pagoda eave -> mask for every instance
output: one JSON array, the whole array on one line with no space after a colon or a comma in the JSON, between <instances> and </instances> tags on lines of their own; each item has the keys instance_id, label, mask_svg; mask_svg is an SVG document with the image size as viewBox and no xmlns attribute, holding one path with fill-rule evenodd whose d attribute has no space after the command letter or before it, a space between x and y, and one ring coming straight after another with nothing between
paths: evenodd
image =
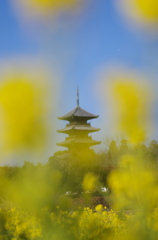
<instances>
[{"instance_id":1,"label":"pagoda eave","mask_svg":"<svg viewBox=\"0 0 158 240\"><path fill-rule=\"evenodd\" d=\"M78 119L82 118L85 119L89 120L87 119L92 119L100 117L98 116L100 115L95 115L88 112L78 106L71 111L64 115L65 116L58 117L59 120L68 120L68 121L74 118Z\"/></svg>"},{"instance_id":2,"label":"pagoda eave","mask_svg":"<svg viewBox=\"0 0 158 240\"><path fill-rule=\"evenodd\" d=\"M99 117L99 115L95 115L97 116L90 117L86 116L88 117L82 116L78 116L64 117L58 117L59 120L63 120L70 121L75 118L76 119L84 119L89 120L94 119Z\"/></svg>"},{"instance_id":3,"label":"pagoda eave","mask_svg":"<svg viewBox=\"0 0 158 240\"><path fill-rule=\"evenodd\" d=\"M91 140L86 141L88 140L83 141L85 140L79 140L73 139L75 140L67 140L60 143L57 143L58 146L62 146L69 147L74 146L78 145L76 146L81 145L85 145L91 147L89 146L97 145L101 143L101 141L97 141L93 140L89 141Z\"/></svg>"},{"instance_id":4,"label":"pagoda eave","mask_svg":"<svg viewBox=\"0 0 158 240\"><path fill-rule=\"evenodd\" d=\"M87 127L81 126L74 126L70 127L67 127L60 130L57 130L57 132L62 133L67 133L73 131L78 131L76 132L81 131L89 133L94 132L101 130L100 129L100 128Z\"/></svg>"}]
</instances>

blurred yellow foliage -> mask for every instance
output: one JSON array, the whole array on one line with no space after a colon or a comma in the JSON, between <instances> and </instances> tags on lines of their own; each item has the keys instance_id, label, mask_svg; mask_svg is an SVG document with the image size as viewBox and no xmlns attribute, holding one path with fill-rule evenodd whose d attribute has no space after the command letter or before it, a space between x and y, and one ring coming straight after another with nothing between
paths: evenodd
<instances>
[{"instance_id":1,"label":"blurred yellow foliage","mask_svg":"<svg viewBox=\"0 0 158 240\"><path fill-rule=\"evenodd\" d=\"M156 0L135 0L134 2L138 7L140 10L140 12L143 16L152 20L158 20L158 1Z\"/></svg>"},{"instance_id":2,"label":"blurred yellow foliage","mask_svg":"<svg viewBox=\"0 0 158 240\"><path fill-rule=\"evenodd\" d=\"M29 214L25 212L19 210L15 208L13 208L8 210L7 210L5 214L6 216L6 220L5 227L7 232L8 230L9 235L13 237L12 239L21 239L21 235L22 236L27 239L36 239L39 237L41 237L42 229L39 219L32 214ZM9 237L5 239L9 239Z\"/></svg>"},{"instance_id":3,"label":"blurred yellow foliage","mask_svg":"<svg viewBox=\"0 0 158 240\"><path fill-rule=\"evenodd\" d=\"M157 0L120 0L122 1L118 1L118 3L121 3L121 7L125 13L127 17L130 17L137 22L140 23L150 24L155 23L158 21L158 4Z\"/></svg>"},{"instance_id":4,"label":"blurred yellow foliage","mask_svg":"<svg viewBox=\"0 0 158 240\"><path fill-rule=\"evenodd\" d=\"M30 80L30 76L24 74L20 75L17 74L13 75L8 75L0 85L0 100L1 122L1 136L2 140L1 145L2 149L7 150L16 150L27 149L38 149L44 146L46 142L47 128L45 119L47 111L46 104L46 99L45 90L41 88L40 83L34 83Z\"/></svg>"},{"instance_id":5,"label":"blurred yellow foliage","mask_svg":"<svg viewBox=\"0 0 158 240\"><path fill-rule=\"evenodd\" d=\"M22 7L22 10L27 13L35 16L37 15L41 16L45 16L57 13L61 11L69 10L73 9L78 6L78 4L82 2L82 0L14 0L14 1L17 5L16 6L18 7Z\"/></svg>"},{"instance_id":6,"label":"blurred yellow foliage","mask_svg":"<svg viewBox=\"0 0 158 240\"><path fill-rule=\"evenodd\" d=\"M157 223L158 209L155 209L142 219L141 213L139 211L132 214L119 214L113 210L107 211L101 211L95 212L91 209L87 207L84 211L76 211L71 213L67 211L64 211L59 209L59 213L44 213L43 217L49 216L49 222L42 221L33 214L30 214L24 211L20 210L16 208L11 209L7 209L4 211L0 210L1 223L0 234L0 239L4 239L8 240L13 239L28 239L33 240L37 239L41 240L52 239L74 239L78 240L93 239L105 239L112 240L119 239L123 240L130 239L145 239L157 239L156 237L158 232ZM42 223L46 224L43 227Z\"/></svg>"},{"instance_id":7,"label":"blurred yellow foliage","mask_svg":"<svg viewBox=\"0 0 158 240\"><path fill-rule=\"evenodd\" d=\"M113 193L116 199L115 203L115 207L118 209L141 209L143 213L147 211L147 210L154 209L154 207L156 207L158 199L157 179L155 174L152 169L151 169L144 164L143 160L137 157L129 155L123 155L120 161L120 168L112 172L109 178L109 183Z\"/></svg>"},{"instance_id":8,"label":"blurred yellow foliage","mask_svg":"<svg viewBox=\"0 0 158 240\"><path fill-rule=\"evenodd\" d=\"M123 227L123 222L119 218L116 212L112 211L112 210L108 212L107 211L98 211L94 213L91 209L87 208L82 214L79 218L79 231L80 239L116 239L114 238L122 235L119 235ZM99 210L100 210L100 206L98 206ZM112 231L109 230L111 229Z\"/></svg>"},{"instance_id":9,"label":"blurred yellow foliage","mask_svg":"<svg viewBox=\"0 0 158 240\"><path fill-rule=\"evenodd\" d=\"M98 177L92 173L89 173L85 174L82 184L82 186L84 191L94 191L96 189L98 181Z\"/></svg>"},{"instance_id":10,"label":"blurred yellow foliage","mask_svg":"<svg viewBox=\"0 0 158 240\"><path fill-rule=\"evenodd\" d=\"M103 210L103 206L100 204L96 206L95 209L97 212L102 212Z\"/></svg>"},{"instance_id":11,"label":"blurred yellow foliage","mask_svg":"<svg viewBox=\"0 0 158 240\"><path fill-rule=\"evenodd\" d=\"M151 109L150 108L150 104L151 100L150 96L149 91L143 84L136 82L134 78L127 77L126 75L122 74L122 76L118 76L111 79L110 86L109 90L110 90L109 94L110 98L113 103L113 108L116 127L118 128L120 132L125 134L129 138L132 143L137 143L145 140L147 131L150 126L149 118Z\"/></svg>"}]
</instances>

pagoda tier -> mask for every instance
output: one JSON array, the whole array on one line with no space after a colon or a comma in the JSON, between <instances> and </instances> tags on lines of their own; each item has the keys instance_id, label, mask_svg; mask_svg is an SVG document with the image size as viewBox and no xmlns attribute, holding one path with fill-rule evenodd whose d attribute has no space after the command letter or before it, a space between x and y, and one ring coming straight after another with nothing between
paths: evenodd
<instances>
[{"instance_id":1,"label":"pagoda tier","mask_svg":"<svg viewBox=\"0 0 158 240\"><path fill-rule=\"evenodd\" d=\"M78 106L75 108L74 109L63 116L62 117L58 117L59 120L66 120L70 122L74 122L75 120L79 122L79 121L83 122L84 120L84 122L90 119L98 118L98 115L94 115L86 111Z\"/></svg>"},{"instance_id":2,"label":"pagoda tier","mask_svg":"<svg viewBox=\"0 0 158 240\"><path fill-rule=\"evenodd\" d=\"M99 141L92 140L92 138L90 137L86 137L88 138L68 138L64 141L60 143L57 143L58 146L62 146L67 147L70 149L74 148L78 149L82 148L86 148L95 145L102 143Z\"/></svg>"},{"instance_id":3,"label":"pagoda tier","mask_svg":"<svg viewBox=\"0 0 158 240\"><path fill-rule=\"evenodd\" d=\"M90 124L86 123L88 124L84 124L80 125L76 123L72 124L67 124L66 128L60 129L62 130L56 130L60 133L64 133L68 134L72 132L76 132L76 133L80 131L84 131L85 133L89 133L98 131L101 129L99 128L95 128L90 126Z\"/></svg>"},{"instance_id":4,"label":"pagoda tier","mask_svg":"<svg viewBox=\"0 0 158 240\"><path fill-rule=\"evenodd\" d=\"M87 123L87 121L91 119L98 118L98 115L94 115L77 106L77 107L63 116L62 117L58 117L58 119L63 120L69 121L69 124L66 125L66 127L60 130L56 130L60 133L64 133L70 135L62 142L56 144L59 146L67 147L69 150L73 150L72 149L77 151L79 150L86 149L94 145L100 144L102 142L93 140L92 137L88 136L89 133L98 131L101 129L97 128L91 127L90 123Z\"/></svg>"}]
</instances>

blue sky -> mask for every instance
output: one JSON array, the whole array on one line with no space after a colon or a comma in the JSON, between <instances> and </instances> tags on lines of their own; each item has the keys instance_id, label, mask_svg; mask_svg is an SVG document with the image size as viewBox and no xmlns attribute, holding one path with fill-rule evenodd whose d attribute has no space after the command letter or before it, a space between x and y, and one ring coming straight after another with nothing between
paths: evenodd
<instances>
[{"instance_id":1,"label":"blue sky","mask_svg":"<svg viewBox=\"0 0 158 240\"><path fill-rule=\"evenodd\" d=\"M89 0L86 6L75 15L70 15L66 14L53 19L49 26L40 22L26 24L20 20L20 18L12 8L9 0L0 1L0 62L7 59L22 58L26 57L41 59L48 65L52 72L60 78L62 83L58 94L58 99L56 103L57 108L55 113L51 113L58 128L64 127L65 123L58 123L56 115L62 115L69 111L76 106L76 87L79 86L80 92L80 106L86 110L95 114L99 114L100 118L94 121L94 126L103 128L100 132L94 134L94 139L103 140L104 136L110 135L109 123L110 119L108 108L104 102L104 106L94 93L94 86L98 80L96 77L100 70L106 69L112 63L127 66L127 67L144 73L149 76L152 85L157 87L156 78L158 71L158 43L157 39L149 36L149 33L136 29L132 28L126 23L126 19L118 12L113 0ZM48 154L48 155L60 148L55 147L55 142ZM57 141L63 140L65 136L60 136L56 135ZM104 128L101 126L102 122L105 122ZM157 115L155 112L155 119L158 119Z\"/></svg>"}]
</instances>

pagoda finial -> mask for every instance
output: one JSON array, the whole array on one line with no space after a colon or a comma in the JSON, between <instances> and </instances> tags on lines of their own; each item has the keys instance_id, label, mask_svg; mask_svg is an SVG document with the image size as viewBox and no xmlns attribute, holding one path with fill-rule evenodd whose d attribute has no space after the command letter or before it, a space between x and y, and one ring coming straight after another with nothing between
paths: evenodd
<instances>
[{"instance_id":1,"label":"pagoda finial","mask_svg":"<svg viewBox=\"0 0 158 240\"><path fill-rule=\"evenodd\" d=\"M79 87L77 85L77 107L79 107Z\"/></svg>"}]
</instances>

